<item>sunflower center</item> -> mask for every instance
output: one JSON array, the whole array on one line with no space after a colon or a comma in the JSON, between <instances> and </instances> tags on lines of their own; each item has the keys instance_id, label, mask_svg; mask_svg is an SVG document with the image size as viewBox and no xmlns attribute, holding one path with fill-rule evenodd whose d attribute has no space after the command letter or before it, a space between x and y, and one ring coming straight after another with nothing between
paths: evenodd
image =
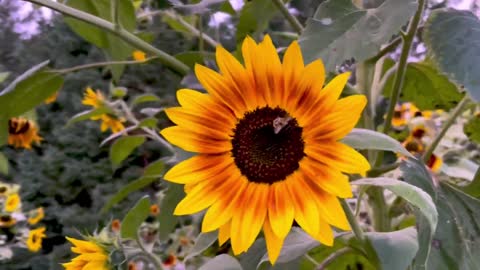
<instances>
[{"instance_id":1,"label":"sunflower center","mask_svg":"<svg viewBox=\"0 0 480 270\"><path fill-rule=\"evenodd\" d=\"M30 128L30 123L27 121L23 123L19 121L10 119L8 123L9 126L8 129L9 134L16 135L23 134L27 132Z\"/></svg>"},{"instance_id":2,"label":"sunflower center","mask_svg":"<svg viewBox=\"0 0 480 270\"><path fill-rule=\"evenodd\" d=\"M302 129L294 118L290 117L286 111L278 107L273 108L267 106L245 113L243 118L239 121L234 129L234 133L232 141L232 153L236 165L244 176L251 182L271 184L283 180L289 175L299 168L299 161L304 157L304 142L302 138Z\"/></svg>"}]
</instances>

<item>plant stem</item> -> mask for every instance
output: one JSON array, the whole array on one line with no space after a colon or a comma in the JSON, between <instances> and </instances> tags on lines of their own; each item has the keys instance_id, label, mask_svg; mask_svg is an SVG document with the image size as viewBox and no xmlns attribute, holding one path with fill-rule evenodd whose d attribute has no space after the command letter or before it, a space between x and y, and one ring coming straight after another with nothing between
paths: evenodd
<instances>
[{"instance_id":1,"label":"plant stem","mask_svg":"<svg viewBox=\"0 0 480 270\"><path fill-rule=\"evenodd\" d=\"M159 270L163 270L164 269L161 261L152 253L145 249L145 248L138 236L136 237L136 241L139 247L147 258L155 265L155 269Z\"/></svg>"},{"instance_id":2,"label":"plant stem","mask_svg":"<svg viewBox=\"0 0 480 270\"><path fill-rule=\"evenodd\" d=\"M22 0L29 2L55 10L63 14L93 25L105 30L122 39L134 47L146 52L157 56L162 62L183 75L185 75L189 72L190 68L179 60L167 53L154 47L128 31L124 29L117 29L113 23L98 17L51 0Z\"/></svg>"},{"instance_id":3,"label":"plant stem","mask_svg":"<svg viewBox=\"0 0 480 270\"><path fill-rule=\"evenodd\" d=\"M299 34L301 34L304 29L302 25L297 19L297 18L290 13L285 5L282 0L273 0L273 2L277 7L283 15L288 21L294 30Z\"/></svg>"},{"instance_id":4,"label":"plant stem","mask_svg":"<svg viewBox=\"0 0 480 270\"><path fill-rule=\"evenodd\" d=\"M201 39L212 47L215 48L221 44L217 42L212 38L196 28L192 25L186 21L180 16L178 16L175 12L167 10L165 11L159 11L159 15L160 14L169 18L176 21L184 27L191 33L195 36Z\"/></svg>"},{"instance_id":5,"label":"plant stem","mask_svg":"<svg viewBox=\"0 0 480 270\"><path fill-rule=\"evenodd\" d=\"M121 27L119 20L119 9L118 0L111 0L111 15L114 25L117 30L119 30Z\"/></svg>"},{"instance_id":6,"label":"plant stem","mask_svg":"<svg viewBox=\"0 0 480 270\"><path fill-rule=\"evenodd\" d=\"M381 49L379 53L373 57L369 59L369 61L376 62L381 58L386 55L386 54L391 52L398 47L399 44L401 43L402 39L401 37L397 37L387 45Z\"/></svg>"},{"instance_id":7,"label":"plant stem","mask_svg":"<svg viewBox=\"0 0 480 270\"><path fill-rule=\"evenodd\" d=\"M390 230L390 221L388 215L387 203L386 203L383 191L384 188L371 186L366 192L368 195L368 201L371 206L373 214L373 224L375 231L385 232Z\"/></svg>"},{"instance_id":8,"label":"plant stem","mask_svg":"<svg viewBox=\"0 0 480 270\"><path fill-rule=\"evenodd\" d=\"M144 61L128 60L130 61L113 61L99 62L80 65L68 68L54 70L50 70L50 72L55 72L64 74L65 73L75 72L78 71L86 69L114 65L137 64L142 64L154 59L158 58L156 57L153 57L149 58Z\"/></svg>"},{"instance_id":9,"label":"plant stem","mask_svg":"<svg viewBox=\"0 0 480 270\"><path fill-rule=\"evenodd\" d=\"M423 161L426 162L428 161L433 153L433 152L440 142L448 130L455 121L457 117L461 114L465 106L468 103L469 99L469 97L467 93L463 98L457 105L443 126L441 130L430 145L427 148L423 156Z\"/></svg>"},{"instance_id":10,"label":"plant stem","mask_svg":"<svg viewBox=\"0 0 480 270\"><path fill-rule=\"evenodd\" d=\"M404 79L407 66L407 62L410 52L413 41L416 35L417 29L422 16L425 4L425 0L419 0L418 8L408 27L407 33L403 37L403 44L398 65L397 71L395 75L390 99L390 103L388 108L383 130L385 134L390 130L395 106L398 100L401 90L403 86Z\"/></svg>"},{"instance_id":11,"label":"plant stem","mask_svg":"<svg viewBox=\"0 0 480 270\"><path fill-rule=\"evenodd\" d=\"M357 220L348 203L345 199L340 199L340 202L345 212L348 221L351 227L353 232L358 239L363 243L366 239L362 230L359 225Z\"/></svg>"},{"instance_id":12,"label":"plant stem","mask_svg":"<svg viewBox=\"0 0 480 270\"><path fill-rule=\"evenodd\" d=\"M349 247L344 247L330 254L316 269L317 270L323 270L327 268L333 261L342 256L354 250Z\"/></svg>"}]
</instances>

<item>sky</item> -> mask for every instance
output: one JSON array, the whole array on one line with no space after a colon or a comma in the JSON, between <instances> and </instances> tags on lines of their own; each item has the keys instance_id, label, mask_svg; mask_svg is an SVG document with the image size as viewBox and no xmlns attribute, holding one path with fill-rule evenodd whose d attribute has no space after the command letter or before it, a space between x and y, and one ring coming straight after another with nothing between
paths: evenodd
<instances>
[{"instance_id":1,"label":"sky","mask_svg":"<svg viewBox=\"0 0 480 270\"><path fill-rule=\"evenodd\" d=\"M19 0L11 0L20 8L16 13L12 14L12 18L13 18L17 21L14 28L14 31L20 34L22 38L27 39L39 33L39 26L38 22L34 21L26 22L21 22L35 9L33 4ZM480 5L480 0L454 0L450 0L449 6L461 10L468 10L472 5L475 1ZM229 14L221 12L217 12L213 14L212 18L209 23L209 26L213 27L229 19ZM39 15L48 21L53 16L53 12L49 9L44 7L38 8L37 6L37 11ZM229 0L235 10L240 10L244 3L244 0ZM443 0L436 0L437 2L441 2Z\"/></svg>"}]
</instances>

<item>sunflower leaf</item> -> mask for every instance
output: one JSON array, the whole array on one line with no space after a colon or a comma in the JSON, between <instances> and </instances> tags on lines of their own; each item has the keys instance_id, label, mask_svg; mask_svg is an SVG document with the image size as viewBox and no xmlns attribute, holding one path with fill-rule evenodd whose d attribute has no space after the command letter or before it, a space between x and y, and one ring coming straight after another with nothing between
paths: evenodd
<instances>
[{"instance_id":1,"label":"sunflower leaf","mask_svg":"<svg viewBox=\"0 0 480 270\"><path fill-rule=\"evenodd\" d=\"M164 240L168 239L169 235L175 227L178 221L177 216L174 216L173 213L176 206L182 199L185 195L184 189L182 185L171 183L170 182L164 198L162 200L160 206L161 210L158 216L158 220L160 224L159 233L160 240Z\"/></svg>"},{"instance_id":2,"label":"sunflower leaf","mask_svg":"<svg viewBox=\"0 0 480 270\"><path fill-rule=\"evenodd\" d=\"M217 256L210 260L198 269L201 270L241 270L243 269L238 260L231 256L227 254L222 254Z\"/></svg>"},{"instance_id":3,"label":"sunflower leaf","mask_svg":"<svg viewBox=\"0 0 480 270\"><path fill-rule=\"evenodd\" d=\"M4 154L0 152L0 173L7 175L9 171L9 162L7 158Z\"/></svg>"},{"instance_id":4,"label":"sunflower leaf","mask_svg":"<svg viewBox=\"0 0 480 270\"><path fill-rule=\"evenodd\" d=\"M206 233L202 233L196 238L194 246L192 248L189 252L189 254L185 257L184 261L188 261L187 260L196 256L200 254L216 242L218 238L218 232L216 231Z\"/></svg>"},{"instance_id":5,"label":"sunflower leaf","mask_svg":"<svg viewBox=\"0 0 480 270\"><path fill-rule=\"evenodd\" d=\"M144 143L146 139L144 136L127 136L120 138L114 142L110 149L110 158L113 165L116 166L120 165L120 163L132 153L136 148Z\"/></svg>"},{"instance_id":6,"label":"sunflower leaf","mask_svg":"<svg viewBox=\"0 0 480 270\"><path fill-rule=\"evenodd\" d=\"M257 33L262 33L266 28L270 20L278 11L278 9L272 1L256 0L247 1L243 7L240 13L239 21L237 26L236 39L239 44L243 41L246 36L250 35L255 37Z\"/></svg>"},{"instance_id":7,"label":"sunflower leaf","mask_svg":"<svg viewBox=\"0 0 480 270\"><path fill-rule=\"evenodd\" d=\"M358 62L362 61L374 56L379 50L382 45L390 40L392 36L398 33L402 26L406 24L417 8L418 4L416 0L407 0L403 1L393 0L385 0L378 8L368 9L360 9L353 4L351 0L329 0L320 4L314 16L307 21L307 25L299 39L305 61L307 63L319 58L323 60L328 71L333 71L345 61L353 58Z\"/></svg>"},{"instance_id":8,"label":"sunflower leaf","mask_svg":"<svg viewBox=\"0 0 480 270\"><path fill-rule=\"evenodd\" d=\"M365 149L369 149L389 151L396 152L400 153L408 157L413 157L398 141L384 134L370 130L364 129L360 129L354 128L348 135L342 139L342 142L354 148L362 150Z\"/></svg>"},{"instance_id":9,"label":"sunflower leaf","mask_svg":"<svg viewBox=\"0 0 480 270\"><path fill-rule=\"evenodd\" d=\"M428 49L428 53L433 61L438 67L443 72L451 79L461 85L463 85L473 99L480 103L480 78L477 71L480 70L480 20L476 15L469 11L450 10L436 10L431 13L425 25L425 29L423 35L425 43Z\"/></svg>"},{"instance_id":10,"label":"sunflower leaf","mask_svg":"<svg viewBox=\"0 0 480 270\"><path fill-rule=\"evenodd\" d=\"M144 197L140 199L134 207L128 212L124 218L121 223L122 224L121 229L121 234L122 238L127 238L134 239L138 238L137 233L139 227L144 221L148 216L150 212L150 201L148 196L144 196Z\"/></svg>"}]
</instances>

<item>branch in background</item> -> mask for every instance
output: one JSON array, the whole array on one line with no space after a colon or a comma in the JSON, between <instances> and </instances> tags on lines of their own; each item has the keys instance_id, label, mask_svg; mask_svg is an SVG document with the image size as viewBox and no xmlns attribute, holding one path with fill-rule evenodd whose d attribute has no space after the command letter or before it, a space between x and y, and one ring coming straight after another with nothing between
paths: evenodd
<instances>
[{"instance_id":1,"label":"branch in background","mask_svg":"<svg viewBox=\"0 0 480 270\"><path fill-rule=\"evenodd\" d=\"M169 54L154 47L133 34L123 29L117 29L113 23L93 15L50 0L23 0L25 1L52 9L66 15L82 21L98 27L107 31L122 39L134 47L146 52L157 56L161 62L175 70L184 76L190 71L189 67Z\"/></svg>"},{"instance_id":2,"label":"branch in background","mask_svg":"<svg viewBox=\"0 0 480 270\"><path fill-rule=\"evenodd\" d=\"M380 52L376 55L368 60L369 61L376 62L381 58L387 54L391 52L397 48L400 43L401 43L402 39L401 37L397 37L390 43L380 50Z\"/></svg>"},{"instance_id":3,"label":"branch in background","mask_svg":"<svg viewBox=\"0 0 480 270\"><path fill-rule=\"evenodd\" d=\"M51 70L51 72L61 73L61 74L79 71L86 69L90 69L91 68L108 66L113 65L137 64L142 64L154 59L156 59L159 57L153 57L149 58L144 61L138 61L134 60L126 61L113 61L99 62L80 65L68 68L61 69Z\"/></svg>"},{"instance_id":4,"label":"branch in background","mask_svg":"<svg viewBox=\"0 0 480 270\"><path fill-rule=\"evenodd\" d=\"M297 18L290 13L285 5L282 0L273 0L273 2L277 7L283 15L288 21L294 30L299 34L301 34L304 28Z\"/></svg>"}]
</instances>

